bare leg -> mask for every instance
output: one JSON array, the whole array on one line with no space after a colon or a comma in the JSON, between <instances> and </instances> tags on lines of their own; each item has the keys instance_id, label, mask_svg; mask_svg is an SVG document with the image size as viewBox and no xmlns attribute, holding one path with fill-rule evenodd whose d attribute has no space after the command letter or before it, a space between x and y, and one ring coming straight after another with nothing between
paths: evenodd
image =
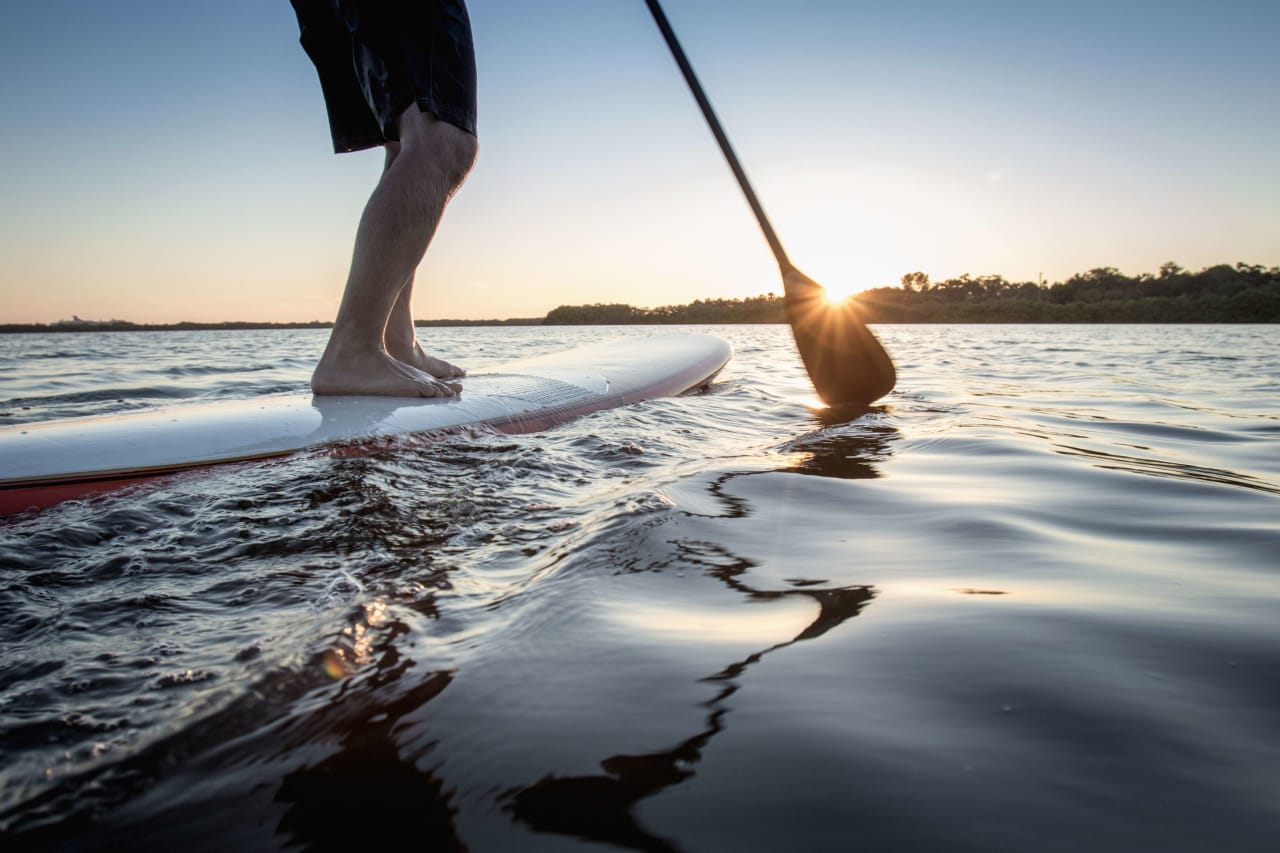
<instances>
[{"instance_id":1,"label":"bare leg","mask_svg":"<svg viewBox=\"0 0 1280 853\"><path fill-rule=\"evenodd\" d=\"M463 180L475 157L475 138L412 105L399 118L401 141L392 151L389 145L387 166L367 204L357 232L350 273L329 342L311 379L315 394L354 394L396 396L456 396L457 387L439 381L428 373L390 355L384 339L393 310L427 248L449 198Z\"/></svg>"},{"instance_id":2,"label":"bare leg","mask_svg":"<svg viewBox=\"0 0 1280 853\"><path fill-rule=\"evenodd\" d=\"M411 309L414 277L412 272L397 296L384 335L385 347L390 355L397 360L423 371L438 379L460 378L466 374L465 370L428 354L423 350L418 341ZM400 152L400 143L393 142L386 145L384 172L389 168Z\"/></svg>"},{"instance_id":3,"label":"bare leg","mask_svg":"<svg viewBox=\"0 0 1280 853\"><path fill-rule=\"evenodd\" d=\"M411 274L398 296L385 332L386 350L396 359L440 379L460 378L466 375L465 370L425 352L418 342L411 310L411 303L414 278Z\"/></svg>"}]
</instances>

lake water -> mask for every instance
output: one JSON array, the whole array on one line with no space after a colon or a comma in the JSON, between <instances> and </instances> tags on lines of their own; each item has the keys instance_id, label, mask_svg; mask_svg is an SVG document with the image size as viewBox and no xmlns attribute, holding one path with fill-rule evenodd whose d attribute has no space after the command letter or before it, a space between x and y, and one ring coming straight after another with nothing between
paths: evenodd
<instances>
[{"instance_id":1,"label":"lake water","mask_svg":"<svg viewBox=\"0 0 1280 853\"><path fill-rule=\"evenodd\" d=\"M601 412L539 435L470 435L354 459L307 458L232 467L0 523L0 846L11 849L253 850L363 848L407 837L426 850L593 850L1276 851L1280 841L1280 328L1263 326L888 326L878 332L899 365L899 388L870 412L828 415L817 408L785 327L700 327L730 339L737 354L709 393ZM302 389L326 331L0 335L0 424ZM424 328L424 341L471 369L652 328Z\"/></svg>"}]
</instances>

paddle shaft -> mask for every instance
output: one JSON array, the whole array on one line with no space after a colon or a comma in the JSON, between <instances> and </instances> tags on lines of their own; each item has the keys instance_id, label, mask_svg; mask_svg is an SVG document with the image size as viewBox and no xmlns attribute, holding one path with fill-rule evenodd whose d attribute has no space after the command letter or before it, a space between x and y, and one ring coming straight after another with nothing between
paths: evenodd
<instances>
[{"instance_id":1,"label":"paddle shaft","mask_svg":"<svg viewBox=\"0 0 1280 853\"><path fill-rule=\"evenodd\" d=\"M781 270L787 317L802 361L818 395L829 405L868 405L891 391L896 381L896 371L890 357L859 316L860 311L851 299L837 305L828 302L823 288L792 265L761 205L707 97L657 0L645 1L755 216Z\"/></svg>"},{"instance_id":2,"label":"paddle shaft","mask_svg":"<svg viewBox=\"0 0 1280 853\"><path fill-rule=\"evenodd\" d=\"M646 0L647 5L718 144L751 208L780 268L785 272L794 269L723 129L658 0Z\"/></svg>"}]
</instances>

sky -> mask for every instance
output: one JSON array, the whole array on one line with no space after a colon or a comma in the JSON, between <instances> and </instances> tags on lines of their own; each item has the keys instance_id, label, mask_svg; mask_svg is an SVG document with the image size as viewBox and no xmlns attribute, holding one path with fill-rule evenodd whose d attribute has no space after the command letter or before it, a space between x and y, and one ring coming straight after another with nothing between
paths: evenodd
<instances>
[{"instance_id":1,"label":"sky","mask_svg":"<svg viewBox=\"0 0 1280 853\"><path fill-rule=\"evenodd\" d=\"M666 11L794 264L834 291L891 285L916 269L938 280L966 273L1048 283L1103 265L1136 275L1171 260L1191 269L1236 261L1280 266L1280 3L1112 0L1063 3L812 0L665 0ZM336 311L361 210L382 169L380 151L333 155L321 93L287 0L222 0L215 4L146 0L0 0L4 20L0 60L0 322L121 319L137 322L330 320ZM644 307L781 292L776 265L642 0L470 0L479 78L479 159L449 208L418 273L414 314L420 319L538 317L560 304L622 302Z\"/></svg>"}]
</instances>

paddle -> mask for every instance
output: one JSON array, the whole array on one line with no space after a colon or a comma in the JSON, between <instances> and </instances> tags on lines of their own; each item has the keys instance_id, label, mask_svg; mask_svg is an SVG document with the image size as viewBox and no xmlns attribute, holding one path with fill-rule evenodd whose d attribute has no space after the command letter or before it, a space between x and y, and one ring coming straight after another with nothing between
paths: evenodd
<instances>
[{"instance_id":1,"label":"paddle","mask_svg":"<svg viewBox=\"0 0 1280 853\"><path fill-rule=\"evenodd\" d=\"M891 391L896 381L894 364L878 340L863 322L852 298L837 304L827 301L823 287L799 271L790 261L766 215L658 1L646 0L649 9L742 190L775 257L782 275L787 315L799 353L818 395L829 405L867 405Z\"/></svg>"}]
</instances>

